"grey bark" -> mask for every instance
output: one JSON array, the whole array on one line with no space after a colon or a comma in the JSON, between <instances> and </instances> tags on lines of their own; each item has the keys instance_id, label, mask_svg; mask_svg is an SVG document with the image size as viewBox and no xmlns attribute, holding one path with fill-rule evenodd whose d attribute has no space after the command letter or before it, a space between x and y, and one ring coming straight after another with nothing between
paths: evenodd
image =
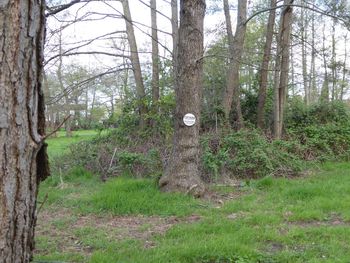
<instances>
[{"instance_id":1,"label":"grey bark","mask_svg":"<svg viewBox=\"0 0 350 263\"><path fill-rule=\"evenodd\" d=\"M322 49L323 64L324 72L324 81L322 85L321 92L320 102L329 102L329 77L327 67L327 61L326 46L325 25L324 23L323 28Z\"/></svg>"},{"instance_id":2,"label":"grey bark","mask_svg":"<svg viewBox=\"0 0 350 263\"><path fill-rule=\"evenodd\" d=\"M308 17L307 16L304 8L302 8L301 11L301 22L300 20L301 26L301 33L300 31L301 37L301 41L302 61L302 70L303 80L304 92L305 96L304 98L306 106L310 104L310 93L308 76L309 76L307 68L307 54L306 50L307 38ZM302 5L305 5L304 1Z\"/></svg>"},{"instance_id":3,"label":"grey bark","mask_svg":"<svg viewBox=\"0 0 350 263\"><path fill-rule=\"evenodd\" d=\"M131 15L128 0L121 0L123 8L124 19L126 24L127 36L130 48L130 58L132 65L135 81L136 86L136 90L139 102L140 122L140 127L143 128L146 126L145 116L147 113L147 108L144 100L146 94L142 75L137 46Z\"/></svg>"},{"instance_id":4,"label":"grey bark","mask_svg":"<svg viewBox=\"0 0 350 263\"><path fill-rule=\"evenodd\" d=\"M264 48L264 52L261 66L259 78L259 90L258 99L257 122L257 126L262 129L266 128L265 127L265 119L264 121L265 113L265 107L268 78L269 63L271 58L271 48L273 37L276 10L275 12L276 0L271 0L270 5L271 11L270 9L268 20L266 32L266 39Z\"/></svg>"},{"instance_id":5,"label":"grey bark","mask_svg":"<svg viewBox=\"0 0 350 263\"><path fill-rule=\"evenodd\" d=\"M195 196L201 196L205 191L204 185L200 177L199 166L199 140L200 118L200 109L202 93L203 61L203 23L205 11L205 0L180 0L180 22L178 48L178 66L175 80L176 86L175 132L172 152L167 164L164 175L160 179L159 184L162 190L167 191L177 191L189 193ZM183 116L187 113L193 113L196 118L196 123L190 127L184 125L183 120Z\"/></svg>"},{"instance_id":6,"label":"grey bark","mask_svg":"<svg viewBox=\"0 0 350 263\"><path fill-rule=\"evenodd\" d=\"M152 0L150 2L151 12L151 16L152 38L152 99L153 109L154 113L158 113L159 88L159 70L160 66L159 59L158 38L157 27L157 19L156 4L156 0ZM153 126L155 126L157 122L153 121Z\"/></svg>"},{"instance_id":7,"label":"grey bark","mask_svg":"<svg viewBox=\"0 0 350 263\"><path fill-rule=\"evenodd\" d=\"M173 63L173 71L174 87L175 85L175 78L177 70L177 68L176 70L178 64L177 60L178 56L178 43L177 45L178 39L178 1L176 0L171 0L171 12L172 18L171 16L172 31L172 35L173 49L172 53Z\"/></svg>"},{"instance_id":8,"label":"grey bark","mask_svg":"<svg viewBox=\"0 0 350 263\"><path fill-rule=\"evenodd\" d=\"M310 101L311 103L315 103L317 100L318 96L318 92L316 84L316 56L315 37L315 14L316 13L312 12L311 17L311 47L312 49L311 54L310 73L310 81L309 86L311 94L310 97Z\"/></svg>"},{"instance_id":9,"label":"grey bark","mask_svg":"<svg viewBox=\"0 0 350 263\"><path fill-rule=\"evenodd\" d=\"M236 31L234 37L232 31L231 20L229 10L229 5L228 0L223 0L227 34L228 38L230 59L229 62L229 66L227 74L227 84L226 88L224 92L223 103L223 107L225 115L226 122L228 122L231 109L233 107L236 120L236 128L241 129L244 125L240 102L240 89L239 76L240 62L242 57L244 41L245 37L246 30L247 6L247 0L238 0L237 22Z\"/></svg>"},{"instance_id":10,"label":"grey bark","mask_svg":"<svg viewBox=\"0 0 350 263\"><path fill-rule=\"evenodd\" d=\"M276 63L275 80L274 103L274 135L275 139L279 139L282 137L282 133L284 117L284 111L288 89L288 81L290 53L290 37L292 22L292 6L288 6L293 4L294 0L284 0L284 5L286 5L283 10L281 14L280 26L277 44L278 45L277 50Z\"/></svg>"},{"instance_id":11,"label":"grey bark","mask_svg":"<svg viewBox=\"0 0 350 263\"><path fill-rule=\"evenodd\" d=\"M48 165L46 151L46 146L43 140L44 136L45 121L42 85L42 71L45 18L45 2L38 0L9 0L1 3L0 12L0 96L0 224L0 263L25 263L31 260L34 247L34 231L36 220L36 201L39 182L48 175Z\"/></svg>"}]
</instances>

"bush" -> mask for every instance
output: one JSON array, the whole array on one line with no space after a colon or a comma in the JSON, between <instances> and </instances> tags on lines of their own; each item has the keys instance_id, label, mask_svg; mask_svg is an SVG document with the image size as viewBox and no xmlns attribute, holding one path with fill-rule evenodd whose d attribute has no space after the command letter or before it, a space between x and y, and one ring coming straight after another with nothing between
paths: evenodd
<instances>
[{"instance_id":1,"label":"bush","mask_svg":"<svg viewBox=\"0 0 350 263\"><path fill-rule=\"evenodd\" d=\"M263 135L256 130L242 130L237 132L233 132L220 138L208 134L202 142L203 147L202 161L203 169L208 173L212 174L211 178L217 179L220 174L225 174L230 177L239 178L259 178L268 175L290 176L296 174L305 168L305 163L297 154L297 145L293 142L277 141L271 142ZM215 148L213 146L213 141L216 141Z\"/></svg>"}]
</instances>

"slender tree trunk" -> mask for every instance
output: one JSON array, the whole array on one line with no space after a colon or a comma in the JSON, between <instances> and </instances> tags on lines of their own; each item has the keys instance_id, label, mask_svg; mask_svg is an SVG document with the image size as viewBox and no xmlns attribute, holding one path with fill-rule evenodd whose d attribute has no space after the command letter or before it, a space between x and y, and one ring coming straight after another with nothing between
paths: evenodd
<instances>
[{"instance_id":1,"label":"slender tree trunk","mask_svg":"<svg viewBox=\"0 0 350 263\"><path fill-rule=\"evenodd\" d=\"M331 61L332 65L331 69L332 77L332 88L331 97L332 101L334 101L336 97L336 89L337 77L336 58L336 50L335 31L335 27L336 21L337 20L333 19L332 30L332 59Z\"/></svg>"},{"instance_id":2,"label":"slender tree trunk","mask_svg":"<svg viewBox=\"0 0 350 263\"><path fill-rule=\"evenodd\" d=\"M324 74L324 80L321 91L321 97L320 99L321 103L328 102L329 102L329 79L327 67L327 59L326 48L325 41L326 43L325 28L325 23L323 26L323 33L322 46L323 44L322 51L323 60Z\"/></svg>"},{"instance_id":3,"label":"slender tree trunk","mask_svg":"<svg viewBox=\"0 0 350 263\"><path fill-rule=\"evenodd\" d=\"M308 21L307 23L308 18L305 14L305 10L303 7L301 10L301 33L300 31L301 37L301 41L302 61L302 68L303 82L304 90L305 98L304 96L305 102L305 104L308 105L310 104L310 95L309 84L307 66L307 56L306 47L307 37L307 33Z\"/></svg>"},{"instance_id":4,"label":"slender tree trunk","mask_svg":"<svg viewBox=\"0 0 350 263\"><path fill-rule=\"evenodd\" d=\"M266 32L266 39L264 48L264 52L261 66L259 78L259 90L258 99L257 120L257 126L262 129L266 128L265 127L265 107L268 78L269 63L271 58L271 48L272 44L274 27L275 19L275 14L276 0L271 0L270 5L271 10L269 13L268 22Z\"/></svg>"},{"instance_id":5,"label":"slender tree trunk","mask_svg":"<svg viewBox=\"0 0 350 263\"><path fill-rule=\"evenodd\" d=\"M205 10L205 0L180 0L180 22L178 48L178 62L176 78L176 90L175 129L173 149L164 173L159 182L161 189L167 191L179 191L189 193L195 196L201 196L204 192L204 185L200 178L199 165L199 140L200 118L200 112L202 93L203 61L203 25ZM188 113L192 113L196 119L194 126L186 126L183 121L183 116Z\"/></svg>"},{"instance_id":6,"label":"slender tree trunk","mask_svg":"<svg viewBox=\"0 0 350 263\"><path fill-rule=\"evenodd\" d=\"M344 56L343 67L342 78L341 89L339 98L342 102L343 101L344 93L345 93L345 89L347 85L346 80L346 75L347 57L347 33L344 37Z\"/></svg>"},{"instance_id":7,"label":"slender tree trunk","mask_svg":"<svg viewBox=\"0 0 350 263\"><path fill-rule=\"evenodd\" d=\"M171 17L172 31L172 36L173 48L172 53L173 63L173 71L174 87L175 85L175 78L177 70L176 68L178 64L177 60L178 58L178 1L176 0L171 0L171 11L172 19Z\"/></svg>"},{"instance_id":8,"label":"slender tree trunk","mask_svg":"<svg viewBox=\"0 0 350 263\"><path fill-rule=\"evenodd\" d=\"M128 40L130 48L130 58L134 74L137 95L139 100L140 124L140 128L145 128L146 124L145 116L147 113L147 109L145 99L146 94L144 86L139 58L137 45L133 26L132 21L128 0L121 0L123 8L124 18L126 24L126 28Z\"/></svg>"},{"instance_id":9,"label":"slender tree trunk","mask_svg":"<svg viewBox=\"0 0 350 263\"><path fill-rule=\"evenodd\" d=\"M229 117L232 106L233 103L235 118L236 120L235 125L237 129L241 129L244 125L240 102L240 89L239 76L240 62L242 57L244 41L245 37L246 30L246 26L245 22L247 17L247 0L238 0L237 25L235 35L234 37L232 31L231 20L229 10L229 5L228 0L223 0L226 25L229 47L230 60L229 61L229 68L227 74L227 85L224 93L223 102L223 107L225 115L226 122L229 122Z\"/></svg>"},{"instance_id":10,"label":"slender tree trunk","mask_svg":"<svg viewBox=\"0 0 350 263\"><path fill-rule=\"evenodd\" d=\"M157 22L156 1L157 0L152 0L150 1L151 11L151 16L152 38L152 101L154 114L158 113L159 88L159 54L158 43ZM154 119L152 125L156 127L156 122Z\"/></svg>"},{"instance_id":11,"label":"slender tree trunk","mask_svg":"<svg viewBox=\"0 0 350 263\"><path fill-rule=\"evenodd\" d=\"M312 12L311 21L311 45L312 51L311 51L310 78L309 86L311 94L310 98L310 102L314 104L317 100L318 96L318 92L316 84L316 56L315 37L315 14L316 13Z\"/></svg>"},{"instance_id":12,"label":"slender tree trunk","mask_svg":"<svg viewBox=\"0 0 350 263\"><path fill-rule=\"evenodd\" d=\"M281 56L277 55L277 59L280 60L280 67L276 69L276 74L278 74L275 79L275 102L274 123L274 137L279 140L282 136L282 133L284 117L284 110L287 96L288 88L289 61L290 57L290 37L292 22L292 5L295 0L284 0L284 5L286 5L282 12L281 17L280 29L277 44L281 48L277 48L277 52L281 52Z\"/></svg>"},{"instance_id":13,"label":"slender tree trunk","mask_svg":"<svg viewBox=\"0 0 350 263\"><path fill-rule=\"evenodd\" d=\"M44 105L42 86L42 75L43 49L45 22L45 2L38 0L25 0L21 1L12 0L0 2L0 26L1 30L0 43L0 168L0 263L26 263L31 260L34 247L34 231L36 220L36 201L39 182L48 175L48 165L46 151L46 146L43 140L45 125Z\"/></svg>"}]
</instances>

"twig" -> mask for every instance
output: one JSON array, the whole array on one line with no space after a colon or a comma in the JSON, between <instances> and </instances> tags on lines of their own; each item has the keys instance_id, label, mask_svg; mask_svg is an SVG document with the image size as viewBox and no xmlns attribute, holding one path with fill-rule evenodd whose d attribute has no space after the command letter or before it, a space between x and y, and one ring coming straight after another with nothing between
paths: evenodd
<instances>
[{"instance_id":1,"label":"twig","mask_svg":"<svg viewBox=\"0 0 350 263\"><path fill-rule=\"evenodd\" d=\"M43 137L42 140L43 141L58 131L63 125L72 115L70 114L67 116L66 116L64 120L51 132Z\"/></svg>"},{"instance_id":2,"label":"twig","mask_svg":"<svg viewBox=\"0 0 350 263\"><path fill-rule=\"evenodd\" d=\"M117 149L118 148L115 148L111 159L110 162L107 172L110 170L114 160Z\"/></svg>"},{"instance_id":3,"label":"twig","mask_svg":"<svg viewBox=\"0 0 350 263\"><path fill-rule=\"evenodd\" d=\"M47 200L48 198L48 193L46 193L46 194L43 201L42 201L40 206L37 211L37 213L38 215L40 211Z\"/></svg>"}]
</instances>

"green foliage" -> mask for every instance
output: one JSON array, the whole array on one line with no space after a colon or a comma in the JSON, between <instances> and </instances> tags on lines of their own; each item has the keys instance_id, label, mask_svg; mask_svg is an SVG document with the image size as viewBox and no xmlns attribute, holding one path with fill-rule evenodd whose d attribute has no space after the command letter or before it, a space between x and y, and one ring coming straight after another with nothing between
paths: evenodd
<instances>
[{"instance_id":1,"label":"green foliage","mask_svg":"<svg viewBox=\"0 0 350 263\"><path fill-rule=\"evenodd\" d=\"M271 142L256 130L242 130L237 132L233 132L226 135L219 139L215 139L208 137L202 143L203 147L202 162L205 170L212 173L213 177L217 179L218 175L225 173L231 177L250 178L259 178L267 175L288 176L296 174L306 167L303 160L298 156L295 147L294 142L276 141ZM215 148L212 146L215 140Z\"/></svg>"}]
</instances>

